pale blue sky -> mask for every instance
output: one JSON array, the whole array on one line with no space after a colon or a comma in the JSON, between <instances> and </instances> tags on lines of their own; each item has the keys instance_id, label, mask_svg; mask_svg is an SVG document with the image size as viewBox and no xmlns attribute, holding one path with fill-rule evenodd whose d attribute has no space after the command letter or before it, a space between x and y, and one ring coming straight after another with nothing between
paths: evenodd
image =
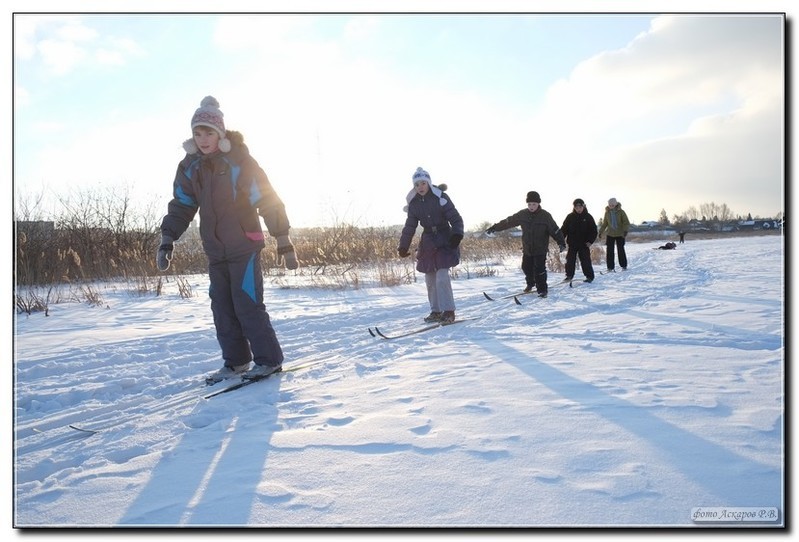
<instances>
[{"instance_id":1,"label":"pale blue sky","mask_svg":"<svg viewBox=\"0 0 799 542\"><path fill-rule=\"evenodd\" d=\"M44 214L59 214L56 201L85 190L127 188L137 200L164 214L191 117L204 95L218 98L229 129L239 130L285 202L295 227L351 222L363 225L400 224L404 219L402 208L416 166L426 167L436 184L445 182L468 227L499 220L523 207L527 190L540 191L543 205L560 224L577 196L586 200L591 213L599 219L609 196L618 198L634 222L657 219L662 208L671 216L707 202L726 203L735 213L771 216L784 209L784 27L781 15L664 15L650 14L420 14L236 15L140 14L14 15L14 180L17 198L45 194Z\"/></svg>"}]
</instances>

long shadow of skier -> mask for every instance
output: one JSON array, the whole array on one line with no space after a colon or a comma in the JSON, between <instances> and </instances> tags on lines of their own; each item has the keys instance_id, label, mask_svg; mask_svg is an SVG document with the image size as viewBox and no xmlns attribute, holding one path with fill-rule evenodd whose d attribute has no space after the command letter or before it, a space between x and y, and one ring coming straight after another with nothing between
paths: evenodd
<instances>
[{"instance_id":1,"label":"long shadow of skier","mask_svg":"<svg viewBox=\"0 0 799 542\"><path fill-rule=\"evenodd\" d=\"M749 459L686 430L680 428L648 412L646 408L608 394L589 383L582 381L503 343L482 337L475 345L514 366L561 396L582 406L584 410L607 420L647 441L664 455L679 471L718 497L721 504L745 507L782 506L783 486L781 469Z\"/></svg>"},{"instance_id":2,"label":"long shadow of skier","mask_svg":"<svg viewBox=\"0 0 799 542\"><path fill-rule=\"evenodd\" d=\"M279 379L269 380L210 400L185 421L189 427L177 445L164 455L152 472L148 483L119 521L119 525L176 526L247 526L258 486L262 480L272 437L278 416L277 406L265 403L279 395ZM258 397L256 408L250 408L249 393ZM256 424L258 429L247 427L240 431L241 425ZM230 408L230 401L236 401L236 409Z\"/></svg>"}]
</instances>

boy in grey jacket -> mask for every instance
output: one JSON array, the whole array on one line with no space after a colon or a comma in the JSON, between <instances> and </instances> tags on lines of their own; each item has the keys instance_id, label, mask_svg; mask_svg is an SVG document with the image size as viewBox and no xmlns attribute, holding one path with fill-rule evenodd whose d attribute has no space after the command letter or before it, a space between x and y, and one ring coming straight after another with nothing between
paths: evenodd
<instances>
[{"instance_id":1,"label":"boy in grey jacket","mask_svg":"<svg viewBox=\"0 0 799 542\"><path fill-rule=\"evenodd\" d=\"M562 252L566 250L566 245L564 236L549 212L540 207L541 199L539 193L535 191L529 191L526 198L527 207L493 225L485 231L489 234L520 226L522 230L522 246L523 250L522 267L526 281L525 292L530 292L534 287L540 297L546 297L548 292L546 259L549 249L549 238L554 239Z\"/></svg>"}]
</instances>

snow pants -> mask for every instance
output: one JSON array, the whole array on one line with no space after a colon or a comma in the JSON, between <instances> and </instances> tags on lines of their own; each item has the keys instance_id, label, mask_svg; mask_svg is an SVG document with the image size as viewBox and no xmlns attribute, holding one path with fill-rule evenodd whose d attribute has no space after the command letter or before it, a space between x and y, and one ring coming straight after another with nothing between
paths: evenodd
<instances>
[{"instance_id":1,"label":"snow pants","mask_svg":"<svg viewBox=\"0 0 799 542\"><path fill-rule=\"evenodd\" d=\"M569 244L566 256L565 271L567 278L574 278L576 267L576 260L579 258L581 269L586 279L593 280L595 276L591 260L591 254L590 247L583 244L574 246Z\"/></svg>"},{"instance_id":2,"label":"snow pants","mask_svg":"<svg viewBox=\"0 0 799 542\"><path fill-rule=\"evenodd\" d=\"M432 311L436 312L449 311L447 310L455 311L455 305L448 268L444 268L433 272L425 273L425 280L429 303Z\"/></svg>"},{"instance_id":3,"label":"snow pants","mask_svg":"<svg viewBox=\"0 0 799 542\"><path fill-rule=\"evenodd\" d=\"M612 271L615 267L615 261L614 248L617 248L619 264L624 270L628 265L625 248L625 238L621 236L616 237L608 235L606 238L606 251L607 269Z\"/></svg>"},{"instance_id":4,"label":"snow pants","mask_svg":"<svg viewBox=\"0 0 799 542\"><path fill-rule=\"evenodd\" d=\"M219 261L209 261L209 270L211 307L218 340L226 367L239 365L252 361L260 365L280 366L283 361L283 353L263 302L263 279L260 261L260 250L240 257Z\"/></svg>"},{"instance_id":5,"label":"snow pants","mask_svg":"<svg viewBox=\"0 0 799 542\"><path fill-rule=\"evenodd\" d=\"M547 254L535 255L530 255L524 254L522 261L522 269L524 273L526 281L526 287L529 291L535 288L539 294L548 292L546 261Z\"/></svg>"}]
</instances>

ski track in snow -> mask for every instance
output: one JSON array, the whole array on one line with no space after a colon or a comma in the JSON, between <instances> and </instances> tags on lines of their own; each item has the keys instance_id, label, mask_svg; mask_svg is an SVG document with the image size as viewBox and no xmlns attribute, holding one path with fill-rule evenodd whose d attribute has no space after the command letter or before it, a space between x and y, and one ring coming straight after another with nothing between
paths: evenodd
<instances>
[{"instance_id":1,"label":"ski track in snow","mask_svg":"<svg viewBox=\"0 0 799 542\"><path fill-rule=\"evenodd\" d=\"M690 242L673 251L651 250L657 243L627 244L631 270L598 276L593 283L560 284L561 274L549 272L550 296L486 301L483 290L498 297L515 292L524 282L513 261L495 277L453 280L459 317L479 319L391 341L371 337L366 328L377 325L386 333L421 327L428 308L422 277L409 286L344 291L267 287L266 304L287 357L283 367L308 366L206 401L203 376L221 364L206 295L181 300L175 293L139 299L109 288L106 309L70 303L51 307L51 316L18 317L15 332L15 522L21 526L191 525L360 526L462 526L689 525L692 506L782 506L784 371L782 240L777 236ZM66 425L114 422L122 414L129 420L98 435L75 432ZM204 277L193 277L196 292L205 292Z\"/></svg>"}]
</instances>

